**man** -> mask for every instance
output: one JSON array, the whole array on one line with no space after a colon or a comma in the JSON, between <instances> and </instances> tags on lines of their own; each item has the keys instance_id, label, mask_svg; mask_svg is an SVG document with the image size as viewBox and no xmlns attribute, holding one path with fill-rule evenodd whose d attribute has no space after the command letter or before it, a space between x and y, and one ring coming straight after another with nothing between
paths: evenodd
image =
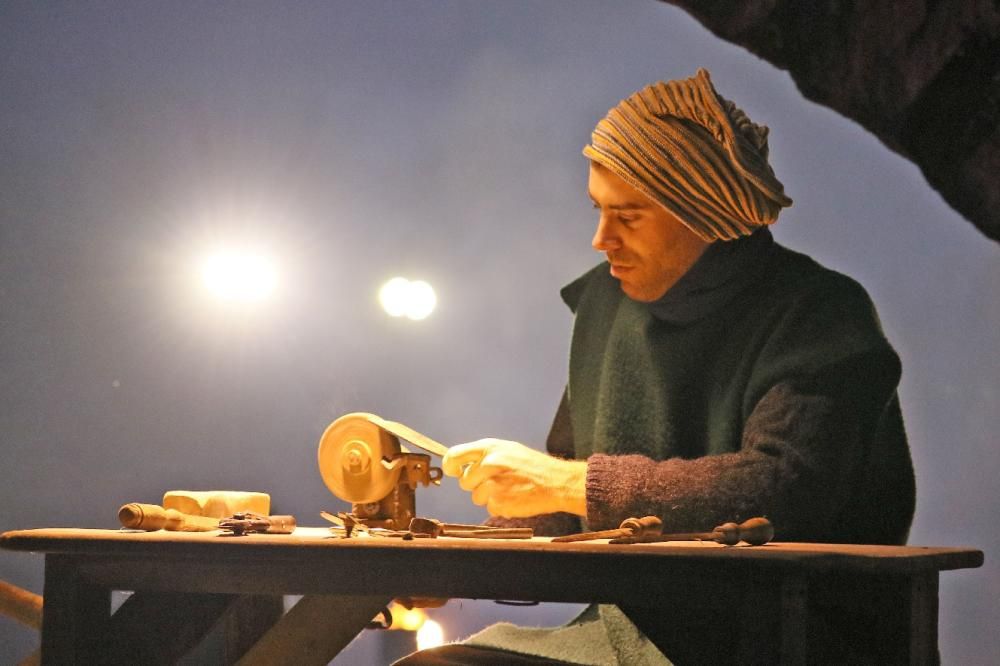
<instances>
[{"instance_id":1,"label":"man","mask_svg":"<svg viewBox=\"0 0 1000 666\"><path fill-rule=\"evenodd\" d=\"M870 299L857 283L775 243L767 228L790 201L768 164L767 131L716 92L706 70L689 79L654 84L625 99L598 124L584 153L590 160L589 191L599 217L592 245L608 260L563 289L562 296L575 315L567 387L547 443L549 456L516 442L488 439L453 447L442 467L502 524L530 524L545 534L593 529L614 528L629 516L659 515L667 532L709 530L720 523L760 516L771 518L778 540L892 544L905 542L914 507L914 477L896 394L900 371L899 359L883 335ZM587 658L521 646L508 631L501 640L482 636L473 643L587 663ZM600 614L610 636L613 615Z\"/></svg>"}]
</instances>

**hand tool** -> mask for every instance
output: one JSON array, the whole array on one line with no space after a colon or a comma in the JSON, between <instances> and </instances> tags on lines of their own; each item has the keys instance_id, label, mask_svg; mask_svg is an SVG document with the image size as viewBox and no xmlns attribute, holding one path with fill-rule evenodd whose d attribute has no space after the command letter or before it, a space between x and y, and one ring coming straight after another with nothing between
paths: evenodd
<instances>
[{"instance_id":1,"label":"hand tool","mask_svg":"<svg viewBox=\"0 0 1000 666\"><path fill-rule=\"evenodd\" d=\"M185 514L173 509L165 509L159 505L139 503L129 503L124 505L119 509L118 516L120 522L124 528L151 531L162 529L170 531L211 531L219 528L219 519Z\"/></svg>"},{"instance_id":2,"label":"hand tool","mask_svg":"<svg viewBox=\"0 0 1000 666\"><path fill-rule=\"evenodd\" d=\"M335 528L343 530L345 538L350 538L353 532L369 532L368 526L361 522L351 513L343 513L335 514L325 511L321 511L320 516L334 524Z\"/></svg>"},{"instance_id":3,"label":"hand tool","mask_svg":"<svg viewBox=\"0 0 1000 666\"><path fill-rule=\"evenodd\" d=\"M662 522L657 516L647 516L640 518L631 517L624 520L618 529L596 531L555 537L551 541L561 543L602 539L611 539L621 537L632 537L642 535L655 535L660 533L662 529Z\"/></svg>"},{"instance_id":4,"label":"hand tool","mask_svg":"<svg viewBox=\"0 0 1000 666\"><path fill-rule=\"evenodd\" d=\"M229 518L225 518L218 521L219 529L230 532L234 536L241 536L249 532L273 534L290 534L294 532L297 523L293 515L280 515L264 516L249 512L238 512Z\"/></svg>"},{"instance_id":5,"label":"hand tool","mask_svg":"<svg viewBox=\"0 0 1000 666\"><path fill-rule=\"evenodd\" d=\"M429 518L416 517L410 521L409 530L416 536L425 535L434 538L439 536L450 537L473 538L514 539L529 539L533 537L533 529L529 527L493 527L482 525L477 525L450 523L445 523Z\"/></svg>"},{"instance_id":6,"label":"hand tool","mask_svg":"<svg viewBox=\"0 0 1000 666\"><path fill-rule=\"evenodd\" d=\"M726 545L735 545L742 541L754 546L766 544L774 537L774 527L766 518L756 517L739 524L729 522L718 526L711 532L643 535L624 536L612 539L609 543L618 544L651 543L673 541L713 541Z\"/></svg>"},{"instance_id":7,"label":"hand tool","mask_svg":"<svg viewBox=\"0 0 1000 666\"><path fill-rule=\"evenodd\" d=\"M399 530L376 527L370 527L350 513L343 513L335 514L325 511L321 511L320 516L334 524L330 529L339 532L338 536L349 538L355 534L362 534L375 537L392 537L410 540L416 537L430 537L430 534L415 534L407 530Z\"/></svg>"}]
</instances>

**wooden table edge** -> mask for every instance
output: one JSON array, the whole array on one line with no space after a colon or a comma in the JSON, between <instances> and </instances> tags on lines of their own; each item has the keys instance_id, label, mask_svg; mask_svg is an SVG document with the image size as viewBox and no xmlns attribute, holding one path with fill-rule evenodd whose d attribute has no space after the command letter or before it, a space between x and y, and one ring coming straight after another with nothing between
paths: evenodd
<instances>
[{"instance_id":1,"label":"wooden table edge","mask_svg":"<svg viewBox=\"0 0 1000 666\"><path fill-rule=\"evenodd\" d=\"M512 540L444 538L407 541L386 538L342 539L314 535L247 535L240 537L225 536L215 532L190 533L161 531L140 533L118 530L69 528L42 528L10 531L0 534L0 549L13 551L89 555L112 553L119 556L152 554L185 557L211 556L236 559L255 557L279 560L288 557L321 557L332 548L390 550L397 553L409 548L414 553L467 551L481 553L502 551L516 557L520 553L550 553L553 558L589 557L671 559L686 561L726 560L745 564L748 560L767 566L800 566L807 570L849 569L858 571L915 573L981 567L985 556L979 549L960 547L893 546L778 542L756 547L745 546L727 547L714 544L638 544L622 545L597 542L551 543L548 539Z\"/></svg>"}]
</instances>

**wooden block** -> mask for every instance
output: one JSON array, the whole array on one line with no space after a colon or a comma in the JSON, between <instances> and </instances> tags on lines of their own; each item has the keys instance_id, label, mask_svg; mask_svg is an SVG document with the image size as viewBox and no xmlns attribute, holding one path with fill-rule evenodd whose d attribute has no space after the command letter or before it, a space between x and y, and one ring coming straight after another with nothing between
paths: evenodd
<instances>
[{"instance_id":1,"label":"wooden block","mask_svg":"<svg viewBox=\"0 0 1000 666\"><path fill-rule=\"evenodd\" d=\"M270 497L267 493L234 491L198 491L174 490L165 493L162 505L165 509L173 509L184 514L217 518L225 518L239 512L250 512L266 516L270 514Z\"/></svg>"}]
</instances>

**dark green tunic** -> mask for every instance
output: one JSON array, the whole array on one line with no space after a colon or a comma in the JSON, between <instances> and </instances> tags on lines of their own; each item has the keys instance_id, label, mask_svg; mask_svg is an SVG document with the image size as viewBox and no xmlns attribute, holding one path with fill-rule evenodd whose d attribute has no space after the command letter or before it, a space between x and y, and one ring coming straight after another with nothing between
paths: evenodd
<instances>
[{"instance_id":1,"label":"dark green tunic","mask_svg":"<svg viewBox=\"0 0 1000 666\"><path fill-rule=\"evenodd\" d=\"M764 251L756 254L754 268L738 272L739 283L685 295L685 302L706 301L707 307L674 320L626 297L604 263L563 289L563 297L575 313L567 394L549 440L550 451L588 459L588 523L594 529L614 527L627 516L661 515L666 530L710 529L719 523L763 515L775 523L778 539L866 543L904 543L914 509L914 477L896 393L901 363L883 334L870 298L857 283L769 240Z\"/></svg>"},{"instance_id":2,"label":"dark green tunic","mask_svg":"<svg viewBox=\"0 0 1000 666\"><path fill-rule=\"evenodd\" d=\"M668 532L703 531L722 523L762 515L773 520L777 539L853 543L904 543L914 509L914 477L896 392L901 370L898 357L885 339L869 296L856 282L774 243L766 229L743 240L713 246L656 305L630 301L603 263L566 287L562 295L575 314L568 385L546 444L551 454L588 460L587 521L594 530L615 527L628 516L659 515ZM727 661L730 627L713 614L663 617L632 607L627 614L645 633L670 647L669 656L681 663L719 663ZM809 630L816 663L868 663L877 646L839 628L845 617L841 608L816 608ZM531 525L541 534L568 533L582 528L575 515L551 514L525 519L490 519L492 524ZM585 625L594 637L605 637L624 663L641 663L633 656L648 646L643 638L620 641L603 618ZM541 655L534 633L519 641L507 627L499 644L489 629L472 643ZM776 646L763 645L761 664L777 660Z\"/></svg>"}]
</instances>

